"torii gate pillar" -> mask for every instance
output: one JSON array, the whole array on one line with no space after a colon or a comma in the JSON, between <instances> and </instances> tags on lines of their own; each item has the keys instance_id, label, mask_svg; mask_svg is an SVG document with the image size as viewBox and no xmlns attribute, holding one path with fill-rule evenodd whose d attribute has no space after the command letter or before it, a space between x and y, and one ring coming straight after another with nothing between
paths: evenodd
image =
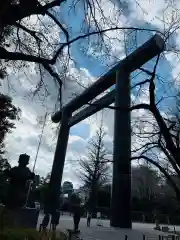
<instances>
[{"instance_id":1,"label":"torii gate pillar","mask_svg":"<svg viewBox=\"0 0 180 240\"><path fill-rule=\"evenodd\" d=\"M132 228L131 207L131 158L131 134L130 111L128 111L130 104L130 82L129 73L127 73L123 70L116 71L116 86L115 105L118 109L115 110L114 138L113 171L113 176L112 199L111 226L115 227L126 228Z\"/></svg>"}]
</instances>

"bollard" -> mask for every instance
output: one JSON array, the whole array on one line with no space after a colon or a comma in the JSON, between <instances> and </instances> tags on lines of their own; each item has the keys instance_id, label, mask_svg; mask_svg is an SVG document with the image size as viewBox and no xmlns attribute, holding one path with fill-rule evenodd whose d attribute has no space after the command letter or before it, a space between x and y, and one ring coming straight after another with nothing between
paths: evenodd
<instances>
[{"instance_id":1,"label":"bollard","mask_svg":"<svg viewBox=\"0 0 180 240\"><path fill-rule=\"evenodd\" d=\"M143 233L143 240L147 239L146 238L146 237Z\"/></svg>"},{"instance_id":2,"label":"bollard","mask_svg":"<svg viewBox=\"0 0 180 240\"><path fill-rule=\"evenodd\" d=\"M172 235L172 240L176 240L176 236L174 235Z\"/></svg>"},{"instance_id":3,"label":"bollard","mask_svg":"<svg viewBox=\"0 0 180 240\"><path fill-rule=\"evenodd\" d=\"M69 235L68 237L69 239L70 240L72 239L72 232L70 230Z\"/></svg>"},{"instance_id":4,"label":"bollard","mask_svg":"<svg viewBox=\"0 0 180 240\"><path fill-rule=\"evenodd\" d=\"M159 223L159 222L156 218L155 221L155 228L153 229L158 230L160 231L161 229Z\"/></svg>"},{"instance_id":5,"label":"bollard","mask_svg":"<svg viewBox=\"0 0 180 240\"><path fill-rule=\"evenodd\" d=\"M125 240L128 240L128 236L126 234L125 236Z\"/></svg>"},{"instance_id":6,"label":"bollard","mask_svg":"<svg viewBox=\"0 0 180 240\"><path fill-rule=\"evenodd\" d=\"M145 216L146 215L142 214L142 220L144 224L145 222Z\"/></svg>"},{"instance_id":7,"label":"bollard","mask_svg":"<svg viewBox=\"0 0 180 240\"><path fill-rule=\"evenodd\" d=\"M68 240L71 240L72 238L72 231L69 229L67 229L68 236Z\"/></svg>"}]
</instances>

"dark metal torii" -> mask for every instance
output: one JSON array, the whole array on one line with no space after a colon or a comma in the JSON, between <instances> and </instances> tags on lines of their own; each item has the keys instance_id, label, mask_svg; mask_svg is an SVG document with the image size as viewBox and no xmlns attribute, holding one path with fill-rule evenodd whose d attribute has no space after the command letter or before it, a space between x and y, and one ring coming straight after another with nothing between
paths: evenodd
<instances>
[{"instance_id":1,"label":"dark metal torii","mask_svg":"<svg viewBox=\"0 0 180 240\"><path fill-rule=\"evenodd\" d=\"M65 159L70 127L95 113L105 107L108 106L115 101L115 107L120 108L115 111L114 140L113 167L113 179L112 200L111 225L115 227L128 228L132 228L131 213L131 165L130 161L131 155L131 137L130 112L123 109L128 109L130 106L130 81L129 74L133 71L137 69L164 50L165 45L164 41L160 36L156 34L149 40L114 67L106 74L93 84L81 94L52 116L52 120L56 123L61 121L61 125L58 137L51 174L50 182L50 186L52 203L55 209L57 208L59 200L61 183ZM110 87L116 83L116 89L94 102L92 106L88 106L87 108L72 116L73 112L83 106Z\"/></svg>"}]
</instances>

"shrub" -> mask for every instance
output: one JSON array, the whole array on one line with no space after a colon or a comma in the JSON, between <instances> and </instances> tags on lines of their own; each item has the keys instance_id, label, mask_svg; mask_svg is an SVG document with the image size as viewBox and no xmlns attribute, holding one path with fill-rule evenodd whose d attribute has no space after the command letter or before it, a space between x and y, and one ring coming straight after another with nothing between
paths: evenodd
<instances>
[{"instance_id":1,"label":"shrub","mask_svg":"<svg viewBox=\"0 0 180 240\"><path fill-rule=\"evenodd\" d=\"M33 229L13 229L5 228L7 229L2 229L4 230L0 232L0 240L41 240L42 238L42 234ZM56 240L67 240L66 235L60 232L61 233L56 233ZM48 235L51 235L51 233L48 233ZM50 236L48 236L47 238L48 240Z\"/></svg>"},{"instance_id":2,"label":"shrub","mask_svg":"<svg viewBox=\"0 0 180 240\"><path fill-rule=\"evenodd\" d=\"M38 240L39 238L39 233L37 231L30 229L13 229L5 228L0 234L0 239L5 240L26 240L24 239L31 240Z\"/></svg>"}]
</instances>

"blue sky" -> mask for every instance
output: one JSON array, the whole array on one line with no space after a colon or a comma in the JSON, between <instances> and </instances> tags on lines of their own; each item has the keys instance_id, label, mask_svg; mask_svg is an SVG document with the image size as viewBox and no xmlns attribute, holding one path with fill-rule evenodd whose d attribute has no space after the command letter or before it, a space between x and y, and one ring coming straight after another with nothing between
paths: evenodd
<instances>
[{"instance_id":1,"label":"blue sky","mask_svg":"<svg viewBox=\"0 0 180 240\"><path fill-rule=\"evenodd\" d=\"M13 164L17 164L17 156L21 153L22 149L32 156L32 164L36 152L38 139L41 129L37 122L37 118L44 115L47 110L49 114L54 111L54 107L57 97L57 93L58 89L49 76L44 77L50 93L42 104L37 95L32 101L32 98L27 98L28 93L39 79L38 73L33 68L33 64L25 70L26 74L22 73L15 74L11 71L7 81L15 88L15 92L8 88L7 82L3 82L3 91L13 96L14 103L22 109L22 121L17 123L17 128L7 137L7 155ZM124 37L122 31L107 32L107 36L104 40L111 50L111 56L107 58L108 52L103 48L98 50L92 43L96 43L98 37L92 37L89 46L87 40L84 39L73 44L70 49L71 57L75 60L76 64L70 61L69 76L65 79L65 83L63 91L63 97L65 101L72 97L72 93L82 91L82 88L75 82L76 77L82 84L86 86L108 70L110 66L116 63L125 56ZM165 8L166 0L150 1L138 0L139 5L136 5L134 0L125 1L120 13L119 10L119 1L114 0L115 6L108 0L101 0L99 2L107 19L108 24L112 23L122 27L126 26L131 27L138 27L165 31L171 24L168 19L172 19L173 11L172 6ZM87 142L94 136L102 117L102 112L87 120L82 122L71 128L67 156L67 162L64 173L63 179L72 181L77 185L80 183L76 173L78 166L73 167L74 174L71 173L72 168L68 161L86 155L86 150ZM179 78L177 78L180 68L179 57L171 51L162 55L157 70L158 78L156 81L156 95L158 100L163 96L173 96L177 88ZM56 141L55 129L58 127L50 122L50 117L46 125L42 144L38 158L36 171L42 175L47 174L51 169ZM79 35L82 31L82 25L85 15L82 8L82 2L77 3L75 11L68 9L73 0L70 0L60 9L55 10L62 24L63 22L69 30L73 38ZM154 34L146 31L140 31L126 35L127 48L127 52L130 53L150 38ZM106 140L106 144L112 149L113 133L113 112L106 109L103 113L103 123L107 133ZM163 113L171 110L174 104L173 98L165 98L159 106ZM168 43L168 50L170 45L180 45L180 34L177 30ZM131 74L132 80L132 85L148 77L142 73L137 77L133 77L138 73L135 72ZM146 96L147 86L144 86L143 91L137 99L137 102L148 102L148 96ZM103 21L98 10L96 13L97 20L102 28L109 28ZM53 41L54 32L58 30L51 23L51 27L49 37ZM151 71L155 61L153 60L143 66ZM57 37L54 41L60 40L65 41L62 33L56 32ZM138 92L138 88L132 91L132 101ZM147 113L134 112L133 118ZM175 9L180 9L180 5L178 1L173 1L176 5ZM58 62L57 67L61 75L61 62ZM27 75L33 83L32 85L27 79ZM84 29L87 29L87 25L83 24ZM158 19L165 19L165 23ZM15 84L15 78L19 84ZM147 9L143 13L142 9ZM31 74L29 68L32 68ZM50 20L46 19L46 23Z\"/></svg>"},{"instance_id":2,"label":"blue sky","mask_svg":"<svg viewBox=\"0 0 180 240\"><path fill-rule=\"evenodd\" d=\"M79 41L72 45L71 49L71 53L77 64L76 67L79 68L83 68L88 69L89 73L94 77L97 77L106 72L110 69L106 64L102 64L102 61L93 56L88 56L81 50L82 46L87 47L86 40L81 40L83 41ZM166 58L162 54L160 62L158 65L157 72L159 79L156 83L156 87L157 89L156 93L157 99L160 99L167 90L172 93L168 95L175 95L176 88L175 88L171 72L172 68ZM140 46L150 38L154 35L154 32L142 31L135 31L127 36L127 53L129 54L136 50ZM72 11L70 15L66 18L66 22L72 29L72 35L78 35L81 30L81 26L82 20L84 16L83 12L80 10L81 2L79 8L77 6L76 17L76 21L73 21L74 17L74 12ZM144 21L138 22L134 25L140 28L146 29L155 29L159 30L157 26L153 24ZM160 106L160 109L163 110L168 105L169 106L174 104L174 98L166 98ZM143 66L146 69L152 71L156 61L156 57L150 61ZM141 73L139 76L132 80L132 85L136 84L136 83L141 81L148 77L146 74ZM174 45L174 35L169 38L169 42ZM130 12L125 9L124 14L128 19ZM84 131L85 127L83 122L83 126L82 129L79 123L78 129ZM136 94L138 89L135 89L132 93ZM132 77L138 73L136 72L132 73ZM136 39L136 43L135 45L133 39ZM165 82L162 84L162 80ZM112 90L115 86L111 88ZM118 57L122 58L121 56ZM88 123L87 126L88 129Z\"/></svg>"},{"instance_id":3,"label":"blue sky","mask_svg":"<svg viewBox=\"0 0 180 240\"><path fill-rule=\"evenodd\" d=\"M89 125L85 123L82 123L78 124L72 127L70 131L70 134L73 135L77 135L84 139L87 139L88 138L90 129L89 130Z\"/></svg>"},{"instance_id":4,"label":"blue sky","mask_svg":"<svg viewBox=\"0 0 180 240\"><path fill-rule=\"evenodd\" d=\"M101 64L100 61L92 56L88 56L81 50L84 44L84 48L85 46L86 48L87 44L83 43L87 41L85 39L78 41L72 45L71 49L71 53L77 64L76 67L79 68L83 68L88 69L89 73L94 76L96 77L107 70L106 67ZM70 10L69 7L71 1L69 1L69 3L64 5L62 12L63 13L59 15L60 22L62 20L63 22L67 24L69 29L70 29L72 38L79 36L79 34L82 34L82 22L85 29L86 27L87 26L83 23L84 17L84 12L82 11L83 3L79 1L76 7L76 11L73 11L73 9ZM66 14L68 11L68 15ZM60 36L61 37L62 33ZM63 38L64 40L64 35Z\"/></svg>"}]
</instances>

